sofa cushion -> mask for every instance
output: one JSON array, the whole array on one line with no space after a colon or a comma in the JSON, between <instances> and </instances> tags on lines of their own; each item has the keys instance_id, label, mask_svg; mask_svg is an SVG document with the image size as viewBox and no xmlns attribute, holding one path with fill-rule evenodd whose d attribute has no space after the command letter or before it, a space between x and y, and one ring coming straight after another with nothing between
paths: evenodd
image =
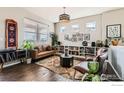
<instances>
[{"instance_id":1,"label":"sofa cushion","mask_svg":"<svg viewBox=\"0 0 124 93\"><path fill-rule=\"evenodd\" d=\"M42 46L39 46L39 53L44 51Z\"/></svg>"},{"instance_id":2,"label":"sofa cushion","mask_svg":"<svg viewBox=\"0 0 124 93\"><path fill-rule=\"evenodd\" d=\"M46 50L45 46L42 45L41 47L42 51L40 52L46 51Z\"/></svg>"},{"instance_id":3,"label":"sofa cushion","mask_svg":"<svg viewBox=\"0 0 124 93\"><path fill-rule=\"evenodd\" d=\"M51 51L52 49L53 48L49 45L47 46L46 47L46 51Z\"/></svg>"},{"instance_id":4,"label":"sofa cushion","mask_svg":"<svg viewBox=\"0 0 124 93\"><path fill-rule=\"evenodd\" d=\"M39 53L40 51L40 47L39 46L35 46L34 49L36 49Z\"/></svg>"},{"instance_id":5,"label":"sofa cushion","mask_svg":"<svg viewBox=\"0 0 124 93\"><path fill-rule=\"evenodd\" d=\"M53 53L55 51L46 51L38 53L38 56L49 54Z\"/></svg>"}]
</instances>

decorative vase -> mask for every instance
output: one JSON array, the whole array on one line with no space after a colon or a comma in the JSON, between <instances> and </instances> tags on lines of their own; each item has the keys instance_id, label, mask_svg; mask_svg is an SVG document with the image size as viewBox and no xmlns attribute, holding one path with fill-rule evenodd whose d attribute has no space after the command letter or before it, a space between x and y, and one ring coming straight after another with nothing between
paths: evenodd
<instances>
[{"instance_id":1,"label":"decorative vase","mask_svg":"<svg viewBox=\"0 0 124 93\"><path fill-rule=\"evenodd\" d=\"M115 39L111 41L113 46L117 46L119 41L120 40Z\"/></svg>"},{"instance_id":2,"label":"decorative vase","mask_svg":"<svg viewBox=\"0 0 124 93\"><path fill-rule=\"evenodd\" d=\"M105 41L105 43L104 47L109 47L109 43L107 38Z\"/></svg>"}]
</instances>

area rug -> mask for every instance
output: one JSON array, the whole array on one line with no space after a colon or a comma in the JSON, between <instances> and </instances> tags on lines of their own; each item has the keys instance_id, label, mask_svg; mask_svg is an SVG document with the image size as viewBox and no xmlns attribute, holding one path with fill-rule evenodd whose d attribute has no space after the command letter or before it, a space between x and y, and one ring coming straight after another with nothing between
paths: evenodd
<instances>
[{"instance_id":1,"label":"area rug","mask_svg":"<svg viewBox=\"0 0 124 93\"><path fill-rule=\"evenodd\" d=\"M71 79L73 79L75 69L74 71L73 67L71 67L67 69L61 66L60 65L60 57L56 56L51 56L53 57L49 57L41 60L36 63L37 64L42 66L56 73L61 75L66 78ZM83 75L81 73L77 72L75 78L77 79L81 79ZM81 61L75 60L74 61L74 65L81 63L79 62ZM67 72L69 73L66 73Z\"/></svg>"}]
</instances>

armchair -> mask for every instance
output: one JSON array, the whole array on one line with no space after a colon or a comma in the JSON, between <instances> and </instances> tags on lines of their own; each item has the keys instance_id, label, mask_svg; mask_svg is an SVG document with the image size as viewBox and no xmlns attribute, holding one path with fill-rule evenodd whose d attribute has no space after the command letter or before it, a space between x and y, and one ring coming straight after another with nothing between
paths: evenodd
<instances>
[{"instance_id":1,"label":"armchair","mask_svg":"<svg viewBox=\"0 0 124 93\"><path fill-rule=\"evenodd\" d=\"M95 61L99 62L99 69L97 73L97 74L102 75L100 74L105 73L105 65L104 61L107 59L108 55L108 49L104 48L100 48L97 52L97 56L93 59L88 59L85 61L83 61L75 66L74 67L75 70L73 78L75 79L76 73L77 71L85 75L84 76L83 78L87 75L85 74L89 72L88 63L89 62L94 60Z\"/></svg>"}]
</instances>

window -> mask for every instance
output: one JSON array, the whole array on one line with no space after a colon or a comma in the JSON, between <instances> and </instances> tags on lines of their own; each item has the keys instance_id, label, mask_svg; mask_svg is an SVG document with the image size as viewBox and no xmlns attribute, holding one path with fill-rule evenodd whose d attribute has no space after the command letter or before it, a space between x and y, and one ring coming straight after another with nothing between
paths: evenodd
<instances>
[{"instance_id":1,"label":"window","mask_svg":"<svg viewBox=\"0 0 124 93\"><path fill-rule=\"evenodd\" d=\"M94 22L90 22L86 23L86 30L89 31L96 31L96 21L92 21Z\"/></svg>"},{"instance_id":2,"label":"window","mask_svg":"<svg viewBox=\"0 0 124 93\"><path fill-rule=\"evenodd\" d=\"M29 28L25 28L24 31L24 40L36 41L36 30L34 29Z\"/></svg>"},{"instance_id":3,"label":"window","mask_svg":"<svg viewBox=\"0 0 124 93\"><path fill-rule=\"evenodd\" d=\"M43 43L43 44L47 42L48 40L48 27L46 25L38 24L38 41Z\"/></svg>"},{"instance_id":4,"label":"window","mask_svg":"<svg viewBox=\"0 0 124 93\"><path fill-rule=\"evenodd\" d=\"M73 25L72 26L72 31L78 32L79 30L79 25L77 24Z\"/></svg>"},{"instance_id":5,"label":"window","mask_svg":"<svg viewBox=\"0 0 124 93\"><path fill-rule=\"evenodd\" d=\"M25 17L24 22L24 40L27 40L35 42L40 42L38 43L42 42L42 44L43 44L48 41L48 25L43 24L38 22L33 21L29 19L26 19Z\"/></svg>"},{"instance_id":6,"label":"window","mask_svg":"<svg viewBox=\"0 0 124 93\"><path fill-rule=\"evenodd\" d=\"M26 19L24 19L24 40L27 40L35 42L37 39L37 33L36 35L37 31L37 23L33 21Z\"/></svg>"},{"instance_id":7,"label":"window","mask_svg":"<svg viewBox=\"0 0 124 93\"><path fill-rule=\"evenodd\" d=\"M61 27L60 30L60 32L65 32L66 28L67 27Z\"/></svg>"}]
</instances>

